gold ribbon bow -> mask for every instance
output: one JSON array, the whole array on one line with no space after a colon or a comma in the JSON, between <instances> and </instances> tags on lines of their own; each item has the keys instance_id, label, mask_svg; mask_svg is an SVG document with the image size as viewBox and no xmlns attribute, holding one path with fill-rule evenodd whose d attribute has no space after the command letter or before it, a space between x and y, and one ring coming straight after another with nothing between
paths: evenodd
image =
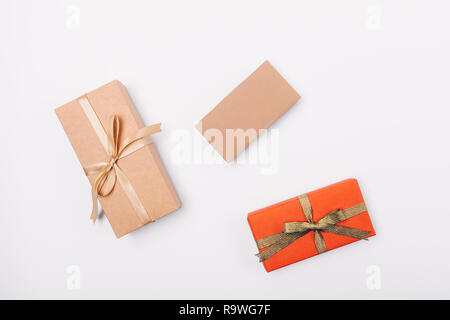
<instances>
[{"instance_id":1,"label":"gold ribbon bow","mask_svg":"<svg viewBox=\"0 0 450 320\"><path fill-rule=\"evenodd\" d=\"M113 190L118 180L142 223L145 224L153 220L145 209L138 197L130 181L120 168L116 162L121 159L140 149L151 141L148 137L153 134L161 131L160 127L160 123L139 129L135 134L126 138L122 146L119 146L120 124L118 115L112 115L109 120L106 130L102 126L87 98L83 97L78 100L108 155L108 160L91 165L84 168L86 175L96 175L92 189L93 210L92 208L91 218L95 224L98 214L98 197L104 197L109 195Z\"/></svg>"},{"instance_id":2,"label":"gold ribbon bow","mask_svg":"<svg viewBox=\"0 0 450 320\"><path fill-rule=\"evenodd\" d=\"M302 237L312 230L314 233L314 242L319 254L328 251L321 232L327 232L350 237L360 239L366 239L370 231L366 231L335 224L367 211L364 201L347 209L336 209L326 215L316 223L314 224L311 204L306 194L298 197L302 208L308 222L284 222L284 232L279 233L260 239L256 241L258 249L266 248L265 250L257 254L261 262L268 259L281 250L289 245L296 240Z\"/></svg>"}]
</instances>

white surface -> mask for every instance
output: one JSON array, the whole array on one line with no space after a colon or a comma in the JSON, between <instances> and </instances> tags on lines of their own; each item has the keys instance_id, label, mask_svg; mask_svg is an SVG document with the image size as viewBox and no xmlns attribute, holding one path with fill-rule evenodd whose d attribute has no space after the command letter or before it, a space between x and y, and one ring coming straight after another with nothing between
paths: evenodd
<instances>
[{"instance_id":1,"label":"white surface","mask_svg":"<svg viewBox=\"0 0 450 320\"><path fill-rule=\"evenodd\" d=\"M449 1L260 1L21 1L3 0L0 5L1 174L0 185L0 298L375 298L449 298L450 241L448 237L450 173L450 124ZM91 189L53 109L115 78L125 83L146 124L163 121L163 133L153 137L184 206L177 212L118 241L104 217L94 226L89 221ZM358 177L377 235L369 241L357 243L267 274L254 256L257 250L246 220L246 213L349 177ZM197 157L209 147L193 130L193 125L267 58L302 95L301 101L271 127L279 133L279 144L273 155L280 159L276 174L262 174L258 164L206 164L199 161L179 163L175 155L180 145L175 136L184 130L200 144L200 151L191 149ZM379 289L366 284L374 278L373 270L380 271ZM74 278L79 267L80 289L69 285Z\"/></svg>"}]
</instances>

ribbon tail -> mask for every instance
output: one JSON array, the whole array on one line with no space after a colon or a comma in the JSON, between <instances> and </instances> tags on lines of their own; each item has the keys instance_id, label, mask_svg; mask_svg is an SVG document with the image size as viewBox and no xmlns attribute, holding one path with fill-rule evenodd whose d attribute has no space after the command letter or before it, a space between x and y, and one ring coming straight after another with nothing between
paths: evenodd
<instances>
[{"instance_id":1,"label":"ribbon tail","mask_svg":"<svg viewBox=\"0 0 450 320\"><path fill-rule=\"evenodd\" d=\"M308 233L309 231L305 232L299 233L279 233L279 240L265 249L265 250L255 255L260 258L260 262L262 262L268 259L283 249L291 244L291 243ZM264 240L266 238L264 238L260 240Z\"/></svg>"},{"instance_id":2,"label":"ribbon tail","mask_svg":"<svg viewBox=\"0 0 450 320\"><path fill-rule=\"evenodd\" d=\"M97 192L96 194L94 187L92 190L92 204L93 202L92 210L90 218L91 220L92 218L94 225L98 216L98 197Z\"/></svg>"},{"instance_id":3,"label":"ribbon tail","mask_svg":"<svg viewBox=\"0 0 450 320\"><path fill-rule=\"evenodd\" d=\"M272 245L282 240L284 235L284 233L282 232L257 240L256 241L256 242L258 249L263 249Z\"/></svg>"},{"instance_id":4,"label":"ribbon tail","mask_svg":"<svg viewBox=\"0 0 450 320\"><path fill-rule=\"evenodd\" d=\"M329 225L322 229L322 231L336 234L340 235L354 238L359 239L366 239L368 234L370 234L370 231L368 231L337 225Z\"/></svg>"},{"instance_id":5,"label":"ribbon tail","mask_svg":"<svg viewBox=\"0 0 450 320\"><path fill-rule=\"evenodd\" d=\"M320 220L319 219L319 223L328 224L335 224L343 221L353 217L367 211L367 209L364 202L362 202L354 206L343 210L339 209L335 210L328 214Z\"/></svg>"}]
</instances>

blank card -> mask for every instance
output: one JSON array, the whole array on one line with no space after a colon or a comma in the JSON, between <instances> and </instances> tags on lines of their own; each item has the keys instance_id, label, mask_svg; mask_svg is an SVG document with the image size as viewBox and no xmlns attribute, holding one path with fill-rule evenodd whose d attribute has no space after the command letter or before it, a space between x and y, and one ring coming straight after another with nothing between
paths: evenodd
<instances>
[{"instance_id":1,"label":"blank card","mask_svg":"<svg viewBox=\"0 0 450 320\"><path fill-rule=\"evenodd\" d=\"M245 150L252 141L256 140L258 136L299 100L299 95L269 62L265 61L262 65L228 95L196 125L197 129L223 158L228 162L236 158L241 152Z\"/></svg>"}]
</instances>

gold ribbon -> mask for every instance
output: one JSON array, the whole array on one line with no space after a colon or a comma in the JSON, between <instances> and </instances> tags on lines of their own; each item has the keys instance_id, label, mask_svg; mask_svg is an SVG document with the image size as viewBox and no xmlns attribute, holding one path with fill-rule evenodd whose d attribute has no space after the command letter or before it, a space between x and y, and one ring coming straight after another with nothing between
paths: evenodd
<instances>
[{"instance_id":1,"label":"gold ribbon","mask_svg":"<svg viewBox=\"0 0 450 320\"><path fill-rule=\"evenodd\" d=\"M138 197L130 181L120 168L116 162L121 159L140 149L140 148L152 142L148 137L153 134L161 131L160 127L160 123L139 129L135 134L126 138L122 146L119 146L120 124L118 115L113 115L109 118L108 127L104 129L93 109L86 96L79 98L79 102L89 121L108 155L108 160L91 165L84 168L86 175L96 175L92 189L93 210L92 208L91 218L95 224L98 214L98 197L106 197L112 192L117 182L119 182L142 223L146 224L154 220L145 209Z\"/></svg>"},{"instance_id":2,"label":"gold ribbon","mask_svg":"<svg viewBox=\"0 0 450 320\"><path fill-rule=\"evenodd\" d=\"M366 231L335 224L367 211L364 201L347 209L336 209L326 215L315 224L313 220L313 211L309 199L306 194L298 197L302 208L308 222L284 222L284 232L279 233L260 239L256 241L258 249L266 248L265 250L257 254L261 262L271 257L281 250L288 246L296 240L302 237L311 231L314 231L314 240L316 248L319 254L328 251L321 232L327 232L350 237L360 239L366 239L370 231Z\"/></svg>"}]
</instances>

